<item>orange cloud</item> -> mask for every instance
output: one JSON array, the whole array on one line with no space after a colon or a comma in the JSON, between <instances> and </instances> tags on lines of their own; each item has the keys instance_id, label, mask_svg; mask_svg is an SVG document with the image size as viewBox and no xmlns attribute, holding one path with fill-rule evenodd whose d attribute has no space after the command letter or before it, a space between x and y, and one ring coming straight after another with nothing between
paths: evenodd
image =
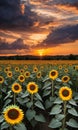
<instances>
[{"instance_id":1,"label":"orange cloud","mask_svg":"<svg viewBox=\"0 0 78 130\"><path fill-rule=\"evenodd\" d=\"M20 4L20 9L22 14L24 14L25 10L25 4Z\"/></svg>"},{"instance_id":2,"label":"orange cloud","mask_svg":"<svg viewBox=\"0 0 78 130\"><path fill-rule=\"evenodd\" d=\"M60 9L68 11L74 13L78 14L78 10L77 7L73 6L72 6L68 4L69 5L56 5L57 8Z\"/></svg>"}]
</instances>

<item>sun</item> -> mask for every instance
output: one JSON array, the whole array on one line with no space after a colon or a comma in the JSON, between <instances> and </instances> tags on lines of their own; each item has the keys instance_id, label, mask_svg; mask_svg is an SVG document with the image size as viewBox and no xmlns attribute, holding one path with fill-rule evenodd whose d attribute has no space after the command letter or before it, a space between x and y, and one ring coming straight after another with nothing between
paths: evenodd
<instances>
[{"instance_id":1,"label":"sun","mask_svg":"<svg viewBox=\"0 0 78 130\"><path fill-rule=\"evenodd\" d=\"M39 51L38 49L38 54L41 56L45 55L44 54L44 49L40 49Z\"/></svg>"}]
</instances>

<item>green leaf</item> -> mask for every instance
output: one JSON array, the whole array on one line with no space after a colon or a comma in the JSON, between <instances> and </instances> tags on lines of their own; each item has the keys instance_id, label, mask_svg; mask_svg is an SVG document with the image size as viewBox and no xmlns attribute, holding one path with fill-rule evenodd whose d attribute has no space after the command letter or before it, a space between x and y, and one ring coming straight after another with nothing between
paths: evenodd
<instances>
[{"instance_id":1,"label":"green leaf","mask_svg":"<svg viewBox=\"0 0 78 130\"><path fill-rule=\"evenodd\" d=\"M10 125L8 123L4 122L1 124L1 130L8 128Z\"/></svg>"},{"instance_id":2,"label":"green leaf","mask_svg":"<svg viewBox=\"0 0 78 130\"><path fill-rule=\"evenodd\" d=\"M27 130L26 126L22 123L19 124L14 126L15 130Z\"/></svg>"},{"instance_id":3,"label":"green leaf","mask_svg":"<svg viewBox=\"0 0 78 130\"><path fill-rule=\"evenodd\" d=\"M37 123L38 122L34 119L30 121L30 122L32 126L32 127L36 127L35 126Z\"/></svg>"},{"instance_id":4,"label":"green leaf","mask_svg":"<svg viewBox=\"0 0 78 130\"><path fill-rule=\"evenodd\" d=\"M4 119L3 115L0 115L0 122L1 124L4 120Z\"/></svg>"},{"instance_id":5,"label":"green leaf","mask_svg":"<svg viewBox=\"0 0 78 130\"><path fill-rule=\"evenodd\" d=\"M64 102L58 97L59 98L55 98L57 99L53 102L56 104L60 104Z\"/></svg>"},{"instance_id":6,"label":"green leaf","mask_svg":"<svg viewBox=\"0 0 78 130\"><path fill-rule=\"evenodd\" d=\"M53 102L52 102L47 99L45 102L45 105L46 109L50 108L53 104Z\"/></svg>"},{"instance_id":7,"label":"green leaf","mask_svg":"<svg viewBox=\"0 0 78 130\"><path fill-rule=\"evenodd\" d=\"M70 102L69 103L72 105L77 106L76 102L72 99L68 101Z\"/></svg>"},{"instance_id":8,"label":"green leaf","mask_svg":"<svg viewBox=\"0 0 78 130\"><path fill-rule=\"evenodd\" d=\"M4 87L0 90L2 90L2 92L6 93L6 87Z\"/></svg>"},{"instance_id":9,"label":"green leaf","mask_svg":"<svg viewBox=\"0 0 78 130\"><path fill-rule=\"evenodd\" d=\"M52 86L52 83L49 81L45 82L45 83L42 89L46 89L47 87Z\"/></svg>"},{"instance_id":10,"label":"green leaf","mask_svg":"<svg viewBox=\"0 0 78 130\"><path fill-rule=\"evenodd\" d=\"M77 95L73 98L76 100L78 100L78 95Z\"/></svg>"},{"instance_id":11,"label":"green leaf","mask_svg":"<svg viewBox=\"0 0 78 130\"><path fill-rule=\"evenodd\" d=\"M27 90L24 94L23 92L21 98L24 98L28 96L29 94Z\"/></svg>"},{"instance_id":12,"label":"green leaf","mask_svg":"<svg viewBox=\"0 0 78 130\"><path fill-rule=\"evenodd\" d=\"M47 90L43 92L43 97L47 96L52 92Z\"/></svg>"},{"instance_id":13,"label":"green leaf","mask_svg":"<svg viewBox=\"0 0 78 130\"><path fill-rule=\"evenodd\" d=\"M71 85L73 85L72 81L67 82Z\"/></svg>"},{"instance_id":14,"label":"green leaf","mask_svg":"<svg viewBox=\"0 0 78 130\"><path fill-rule=\"evenodd\" d=\"M59 114L55 116L56 119L60 121L66 116L63 114Z\"/></svg>"},{"instance_id":15,"label":"green leaf","mask_svg":"<svg viewBox=\"0 0 78 130\"><path fill-rule=\"evenodd\" d=\"M9 91L7 95L4 99L5 100L9 97L11 96L11 91Z\"/></svg>"},{"instance_id":16,"label":"green leaf","mask_svg":"<svg viewBox=\"0 0 78 130\"><path fill-rule=\"evenodd\" d=\"M69 104L67 104L66 106L67 108L71 108L73 107Z\"/></svg>"},{"instance_id":17,"label":"green leaf","mask_svg":"<svg viewBox=\"0 0 78 130\"><path fill-rule=\"evenodd\" d=\"M50 128L59 128L62 124L63 123L58 120L54 118L55 119L52 119L49 125Z\"/></svg>"},{"instance_id":18,"label":"green leaf","mask_svg":"<svg viewBox=\"0 0 78 130\"><path fill-rule=\"evenodd\" d=\"M31 99L27 98L23 98L19 97L18 99L17 97L17 101L21 104L22 104L22 105L26 103Z\"/></svg>"},{"instance_id":19,"label":"green leaf","mask_svg":"<svg viewBox=\"0 0 78 130\"><path fill-rule=\"evenodd\" d=\"M26 112L26 117L29 121L35 117L36 113L34 110L28 109Z\"/></svg>"},{"instance_id":20,"label":"green leaf","mask_svg":"<svg viewBox=\"0 0 78 130\"><path fill-rule=\"evenodd\" d=\"M71 118L68 122L66 122L67 125L74 128L78 128L78 124L77 121Z\"/></svg>"},{"instance_id":21,"label":"green leaf","mask_svg":"<svg viewBox=\"0 0 78 130\"><path fill-rule=\"evenodd\" d=\"M43 82L47 81L48 79L49 81L49 78L47 74L44 78Z\"/></svg>"},{"instance_id":22,"label":"green leaf","mask_svg":"<svg viewBox=\"0 0 78 130\"><path fill-rule=\"evenodd\" d=\"M51 110L50 115L54 115L58 114L62 111L61 106L62 105L55 105Z\"/></svg>"},{"instance_id":23,"label":"green leaf","mask_svg":"<svg viewBox=\"0 0 78 130\"><path fill-rule=\"evenodd\" d=\"M59 78L56 78L57 83L58 82L62 82L63 81Z\"/></svg>"},{"instance_id":24,"label":"green leaf","mask_svg":"<svg viewBox=\"0 0 78 130\"><path fill-rule=\"evenodd\" d=\"M8 85L7 81L5 80L4 79L4 84L7 85Z\"/></svg>"},{"instance_id":25,"label":"green leaf","mask_svg":"<svg viewBox=\"0 0 78 130\"><path fill-rule=\"evenodd\" d=\"M30 102L26 103L27 108L31 108L33 104L33 102Z\"/></svg>"},{"instance_id":26,"label":"green leaf","mask_svg":"<svg viewBox=\"0 0 78 130\"><path fill-rule=\"evenodd\" d=\"M36 114L35 119L36 121L45 122L46 122L46 121L43 115L41 114L37 115Z\"/></svg>"},{"instance_id":27,"label":"green leaf","mask_svg":"<svg viewBox=\"0 0 78 130\"><path fill-rule=\"evenodd\" d=\"M68 114L69 113L74 116L78 116L78 114L76 110L74 109L76 108L72 108L68 110Z\"/></svg>"},{"instance_id":28,"label":"green leaf","mask_svg":"<svg viewBox=\"0 0 78 130\"><path fill-rule=\"evenodd\" d=\"M38 98L36 99L39 99L41 102L42 100L41 96L37 93L34 95Z\"/></svg>"},{"instance_id":29,"label":"green leaf","mask_svg":"<svg viewBox=\"0 0 78 130\"><path fill-rule=\"evenodd\" d=\"M35 103L35 107L36 105L39 109L40 108L44 110L45 109L43 105L40 101L38 101Z\"/></svg>"},{"instance_id":30,"label":"green leaf","mask_svg":"<svg viewBox=\"0 0 78 130\"><path fill-rule=\"evenodd\" d=\"M4 107L6 107L11 101L11 99L7 99L5 102Z\"/></svg>"}]
</instances>

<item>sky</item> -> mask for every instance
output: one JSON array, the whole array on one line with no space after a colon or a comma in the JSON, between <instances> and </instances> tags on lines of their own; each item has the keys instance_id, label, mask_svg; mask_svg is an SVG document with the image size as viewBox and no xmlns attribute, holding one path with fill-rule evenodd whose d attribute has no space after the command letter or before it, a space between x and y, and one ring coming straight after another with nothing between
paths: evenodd
<instances>
[{"instance_id":1,"label":"sky","mask_svg":"<svg viewBox=\"0 0 78 130\"><path fill-rule=\"evenodd\" d=\"M37 55L41 56L46 55L63 55L74 54L78 54L78 0L10 0L0 0L0 56L17 55Z\"/></svg>"}]
</instances>

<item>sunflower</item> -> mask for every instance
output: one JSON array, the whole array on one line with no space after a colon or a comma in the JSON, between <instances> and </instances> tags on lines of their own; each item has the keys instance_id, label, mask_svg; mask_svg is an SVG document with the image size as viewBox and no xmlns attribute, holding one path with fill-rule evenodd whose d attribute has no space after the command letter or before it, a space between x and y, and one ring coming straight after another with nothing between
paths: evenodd
<instances>
[{"instance_id":1,"label":"sunflower","mask_svg":"<svg viewBox=\"0 0 78 130\"><path fill-rule=\"evenodd\" d=\"M56 70L51 70L49 73L49 77L54 80L58 77L58 71Z\"/></svg>"},{"instance_id":2,"label":"sunflower","mask_svg":"<svg viewBox=\"0 0 78 130\"><path fill-rule=\"evenodd\" d=\"M18 72L19 72L19 67L15 67L15 71Z\"/></svg>"},{"instance_id":3,"label":"sunflower","mask_svg":"<svg viewBox=\"0 0 78 130\"><path fill-rule=\"evenodd\" d=\"M65 73L68 73L68 69L66 67L64 70Z\"/></svg>"},{"instance_id":4,"label":"sunflower","mask_svg":"<svg viewBox=\"0 0 78 130\"><path fill-rule=\"evenodd\" d=\"M34 67L33 70L33 72L38 72L38 68L36 67Z\"/></svg>"},{"instance_id":5,"label":"sunflower","mask_svg":"<svg viewBox=\"0 0 78 130\"><path fill-rule=\"evenodd\" d=\"M59 69L62 69L62 65L59 65Z\"/></svg>"},{"instance_id":6,"label":"sunflower","mask_svg":"<svg viewBox=\"0 0 78 130\"><path fill-rule=\"evenodd\" d=\"M18 79L20 82L24 82L25 80L25 79L24 75L19 75Z\"/></svg>"},{"instance_id":7,"label":"sunflower","mask_svg":"<svg viewBox=\"0 0 78 130\"><path fill-rule=\"evenodd\" d=\"M20 84L18 83L14 83L12 86L12 91L15 93L20 93L22 90L22 88Z\"/></svg>"},{"instance_id":8,"label":"sunflower","mask_svg":"<svg viewBox=\"0 0 78 130\"><path fill-rule=\"evenodd\" d=\"M6 73L9 71L9 67L6 67L4 70L5 74Z\"/></svg>"},{"instance_id":9,"label":"sunflower","mask_svg":"<svg viewBox=\"0 0 78 130\"><path fill-rule=\"evenodd\" d=\"M38 72L37 74L37 78L41 78L41 72Z\"/></svg>"},{"instance_id":10,"label":"sunflower","mask_svg":"<svg viewBox=\"0 0 78 130\"><path fill-rule=\"evenodd\" d=\"M74 69L78 71L78 66L77 64L74 68Z\"/></svg>"},{"instance_id":11,"label":"sunflower","mask_svg":"<svg viewBox=\"0 0 78 130\"><path fill-rule=\"evenodd\" d=\"M9 105L11 106L6 107L3 112L3 115L6 122L12 125L18 124L22 121L24 117L24 112L23 114L22 108L21 110L18 106L14 105Z\"/></svg>"},{"instance_id":12,"label":"sunflower","mask_svg":"<svg viewBox=\"0 0 78 130\"><path fill-rule=\"evenodd\" d=\"M11 78L12 76L12 72L10 71L7 72L7 77Z\"/></svg>"},{"instance_id":13,"label":"sunflower","mask_svg":"<svg viewBox=\"0 0 78 130\"><path fill-rule=\"evenodd\" d=\"M31 94L33 94L38 92L38 86L35 82L31 82L29 83L28 83L27 87L27 91Z\"/></svg>"},{"instance_id":14,"label":"sunflower","mask_svg":"<svg viewBox=\"0 0 78 130\"><path fill-rule=\"evenodd\" d=\"M0 83L1 85L4 81L4 79L1 75L0 77Z\"/></svg>"},{"instance_id":15,"label":"sunflower","mask_svg":"<svg viewBox=\"0 0 78 130\"><path fill-rule=\"evenodd\" d=\"M66 86L65 87L61 87L59 91L59 96L63 101L67 101L71 99L72 97L72 92L71 88L70 88Z\"/></svg>"},{"instance_id":16,"label":"sunflower","mask_svg":"<svg viewBox=\"0 0 78 130\"><path fill-rule=\"evenodd\" d=\"M30 72L28 71L27 70L24 74L25 78L29 78L30 76Z\"/></svg>"},{"instance_id":17,"label":"sunflower","mask_svg":"<svg viewBox=\"0 0 78 130\"><path fill-rule=\"evenodd\" d=\"M29 67L26 65L25 64L24 69L27 69Z\"/></svg>"},{"instance_id":18,"label":"sunflower","mask_svg":"<svg viewBox=\"0 0 78 130\"><path fill-rule=\"evenodd\" d=\"M66 82L65 83L69 81L70 79L70 77L68 76L63 76L62 78L62 82Z\"/></svg>"},{"instance_id":19,"label":"sunflower","mask_svg":"<svg viewBox=\"0 0 78 130\"><path fill-rule=\"evenodd\" d=\"M20 72L22 75L24 73L24 69L21 69Z\"/></svg>"},{"instance_id":20,"label":"sunflower","mask_svg":"<svg viewBox=\"0 0 78 130\"><path fill-rule=\"evenodd\" d=\"M41 66L40 69L43 70L44 68L44 66Z\"/></svg>"}]
</instances>

